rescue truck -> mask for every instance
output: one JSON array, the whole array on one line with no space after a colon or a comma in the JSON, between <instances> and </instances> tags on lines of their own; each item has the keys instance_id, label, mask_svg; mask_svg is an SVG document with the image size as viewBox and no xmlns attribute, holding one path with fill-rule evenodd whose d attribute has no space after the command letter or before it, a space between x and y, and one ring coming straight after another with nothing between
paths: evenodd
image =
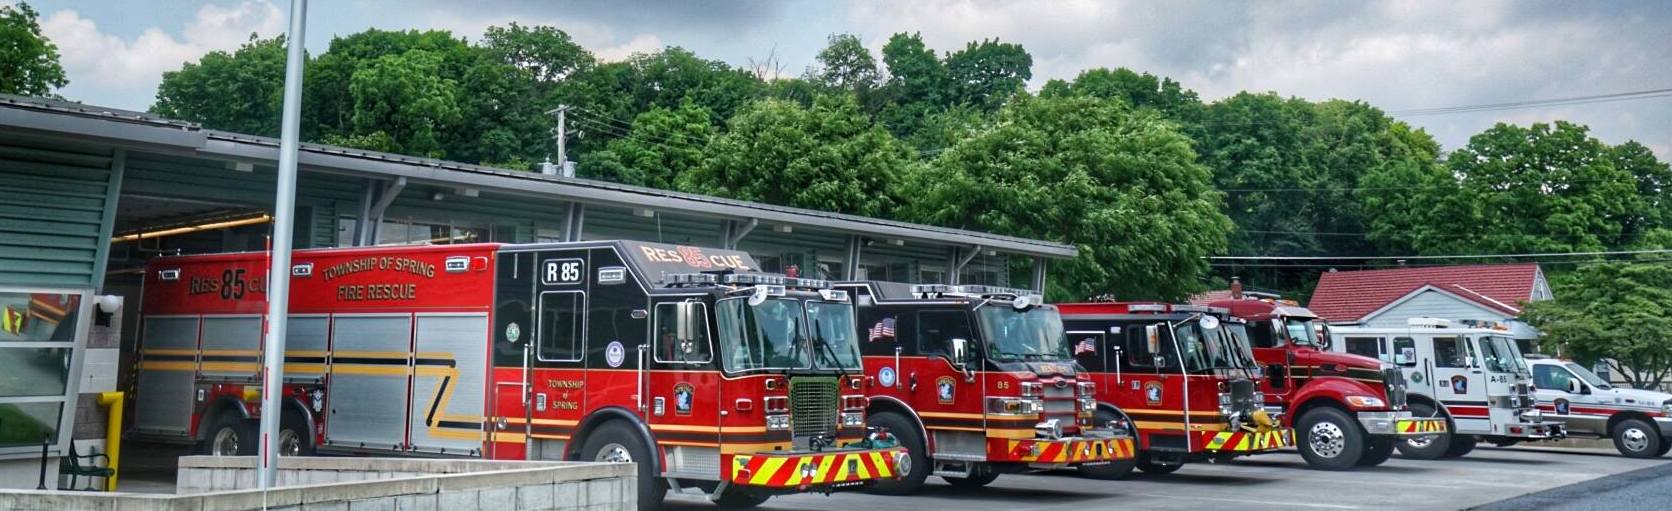
<instances>
[{"instance_id":1,"label":"rescue truck","mask_svg":"<svg viewBox=\"0 0 1672 511\"><path fill-rule=\"evenodd\" d=\"M1672 394L1650 390L1619 388L1581 365L1568 361L1530 355L1526 357L1532 371L1537 406L1546 418L1561 423L1566 435L1610 439L1624 456L1636 458L1652 458L1662 456L1672 450Z\"/></svg>"},{"instance_id":2,"label":"rescue truck","mask_svg":"<svg viewBox=\"0 0 1672 511\"><path fill-rule=\"evenodd\" d=\"M837 284L856 297L870 403L869 424L892 434L910 453L914 470L898 480L877 482L875 491L900 495L918 490L928 475L938 475L954 487L971 488L986 485L1003 473L1104 464L1130 459L1134 455L1132 438L1124 423L1093 422L1096 386L1079 374L1068 348L1057 309L1025 291L988 286L914 285L864 280Z\"/></svg>"},{"instance_id":3,"label":"rescue truck","mask_svg":"<svg viewBox=\"0 0 1672 511\"><path fill-rule=\"evenodd\" d=\"M852 300L827 282L760 273L754 259L740 252L622 240L528 245L491 244L306 250L295 252L286 352L281 447L283 454L332 453L637 462L640 508L656 508L668 491L702 491L720 505L755 506L774 493L843 489L911 473L904 450L865 428L865 403ZM209 455L252 455L259 409L267 257L263 252L156 258L146 268L133 435L200 444Z\"/></svg>"},{"instance_id":4,"label":"rescue truck","mask_svg":"<svg viewBox=\"0 0 1672 511\"><path fill-rule=\"evenodd\" d=\"M1407 458L1426 459L1457 457L1467 454L1482 440L1499 445L1509 445L1525 440L1559 439L1565 435L1561 424L1546 421L1535 405L1531 373L1515 341L1504 330L1453 326L1449 320L1433 318L1409 318L1407 327L1329 326L1326 349L1340 353L1376 354L1379 359L1392 363L1402 371L1413 416L1443 419L1447 421L1447 432L1405 437L1395 445Z\"/></svg>"},{"instance_id":5,"label":"rescue truck","mask_svg":"<svg viewBox=\"0 0 1672 511\"><path fill-rule=\"evenodd\" d=\"M1256 361L1264 370L1263 391L1266 406L1283 414L1285 425L1295 428L1297 449L1310 466L1331 471L1378 465L1390 458L1398 439L1447 432L1445 420L1432 417L1414 417L1409 408L1404 375L1397 367L1370 356L1327 351L1328 337L1318 335L1317 316L1307 309L1272 295L1239 292L1233 283L1233 299L1210 302L1211 307L1222 308L1247 323L1233 323L1229 328L1250 341Z\"/></svg>"},{"instance_id":6,"label":"rescue truck","mask_svg":"<svg viewBox=\"0 0 1672 511\"><path fill-rule=\"evenodd\" d=\"M1132 462L1081 469L1082 474L1103 480L1123 477L1135 467L1148 473L1170 474L1189 462L1219 460L1273 451L1293 444L1292 430L1281 426L1281 419L1265 409L1259 387L1261 377L1244 340L1233 336L1222 312L1199 306L1158 303L1104 302L1059 305L1076 360L1094 380L1097 400L1094 421L1130 422L1137 430L1139 453Z\"/></svg>"}]
</instances>

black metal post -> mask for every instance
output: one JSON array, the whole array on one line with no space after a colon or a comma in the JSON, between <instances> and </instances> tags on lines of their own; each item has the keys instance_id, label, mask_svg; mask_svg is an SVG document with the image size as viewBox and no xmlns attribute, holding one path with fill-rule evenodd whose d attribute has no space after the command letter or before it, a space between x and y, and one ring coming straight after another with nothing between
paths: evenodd
<instances>
[{"instance_id":1,"label":"black metal post","mask_svg":"<svg viewBox=\"0 0 1672 511\"><path fill-rule=\"evenodd\" d=\"M50 443L50 435L43 435L39 479L37 490L47 490L46 484L47 471Z\"/></svg>"}]
</instances>

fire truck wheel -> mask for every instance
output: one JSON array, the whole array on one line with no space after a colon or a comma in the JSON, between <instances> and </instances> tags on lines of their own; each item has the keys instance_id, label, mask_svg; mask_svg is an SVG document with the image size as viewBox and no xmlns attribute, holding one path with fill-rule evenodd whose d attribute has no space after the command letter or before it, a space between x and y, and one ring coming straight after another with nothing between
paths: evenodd
<instances>
[{"instance_id":1,"label":"fire truck wheel","mask_svg":"<svg viewBox=\"0 0 1672 511\"><path fill-rule=\"evenodd\" d=\"M943 481L956 488L963 489L971 489L983 487L991 483L998 477L998 473L990 467L983 464L975 466L973 474L969 477L956 477L942 476Z\"/></svg>"},{"instance_id":2,"label":"fire truck wheel","mask_svg":"<svg viewBox=\"0 0 1672 511\"><path fill-rule=\"evenodd\" d=\"M222 413L217 417L208 431L203 449L204 453L213 456L245 456L254 455L257 451L256 425L254 421L246 420L232 413Z\"/></svg>"},{"instance_id":3,"label":"fire truck wheel","mask_svg":"<svg viewBox=\"0 0 1672 511\"><path fill-rule=\"evenodd\" d=\"M921 436L917 427L903 416L893 412L883 412L868 415L867 420L868 426L885 429L897 439L901 445L907 449L910 465L901 478L894 480L880 480L868 487L869 492L890 495L903 495L915 493L921 488L929 473L931 464L926 453L924 440Z\"/></svg>"},{"instance_id":4,"label":"fire truck wheel","mask_svg":"<svg viewBox=\"0 0 1672 511\"><path fill-rule=\"evenodd\" d=\"M1365 454L1365 435L1354 419L1341 410L1329 407L1318 407L1306 412L1297 423L1296 431L1301 437L1297 442L1298 449L1308 464L1315 468L1325 470L1347 470L1357 466L1359 459Z\"/></svg>"},{"instance_id":5,"label":"fire truck wheel","mask_svg":"<svg viewBox=\"0 0 1672 511\"><path fill-rule=\"evenodd\" d=\"M1663 451L1662 444L1666 442L1659 434L1658 429L1639 419L1627 419L1617 424L1613 429L1612 435L1615 446L1625 456L1635 458L1650 458L1659 456Z\"/></svg>"},{"instance_id":6,"label":"fire truck wheel","mask_svg":"<svg viewBox=\"0 0 1672 511\"><path fill-rule=\"evenodd\" d=\"M311 456L314 452L314 444L312 435L308 434L309 429L304 419L293 413L283 415L282 426L279 436L279 454L286 456Z\"/></svg>"},{"instance_id":7,"label":"fire truck wheel","mask_svg":"<svg viewBox=\"0 0 1672 511\"><path fill-rule=\"evenodd\" d=\"M1396 439L1391 437L1372 437L1367 441L1364 455L1358 461L1357 466L1364 467L1376 466L1382 464L1390 458L1394 450Z\"/></svg>"},{"instance_id":8,"label":"fire truck wheel","mask_svg":"<svg viewBox=\"0 0 1672 511\"><path fill-rule=\"evenodd\" d=\"M1077 472L1083 477L1100 480L1117 480L1128 476L1135 467L1135 460L1129 459L1097 465L1080 465ZM1118 419L1114 413L1100 408L1094 414L1094 424L1107 424ZM1133 436L1136 442L1136 431L1129 431Z\"/></svg>"},{"instance_id":9,"label":"fire truck wheel","mask_svg":"<svg viewBox=\"0 0 1672 511\"><path fill-rule=\"evenodd\" d=\"M1170 474L1179 470L1183 464L1178 462L1158 462L1153 460L1146 454L1140 454L1135 463L1136 467L1147 474L1158 475Z\"/></svg>"},{"instance_id":10,"label":"fire truck wheel","mask_svg":"<svg viewBox=\"0 0 1672 511\"><path fill-rule=\"evenodd\" d=\"M653 472L649 447L634 433L637 429L619 420L615 420L600 424L588 433L582 449L580 460L585 461L629 462L636 464L638 472L639 509L657 509L665 498L667 489L663 481Z\"/></svg>"},{"instance_id":11,"label":"fire truck wheel","mask_svg":"<svg viewBox=\"0 0 1672 511\"><path fill-rule=\"evenodd\" d=\"M741 488L729 488L714 501L717 506L723 509L745 509L757 507L769 499L770 495L765 495Z\"/></svg>"},{"instance_id":12,"label":"fire truck wheel","mask_svg":"<svg viewBox=\"0 0 1672 511\"><path fill-rule=\"evenodd\" d=\"M1657 452L1656 457L1662 456L1666 455L1669 451L1672 451L1672 438L1662 437L1660 449Z\"/></svg>"},{"instance_id":13,"label":"fire truck wheel","mask_svg":"<svg viewBox=\"0 0 1672 511\"><path fill-rule=\"evenodd\" d=\"M1431 435L1405 437L1396 443L1396 447L1403 456L1408 458L1426 460L1432 460L1441 458L1449 448L1451 443L1458 436L1448 433L1438 433ZM1441 416L1432 405L1420 402L1415 402L1408 404L1414 417L1437 417Z\"/></svg>"},{"instance_id":14,"label":"fire truck wheel","mask_svg":"<svg viewBox=\"0 0 1672 511\"><path fill-rule=\"evenodd\" d=\"M1454 435L1451 440L1450 444L1444 453L1443 457L1448 458L1454 458L1464 456L1473 450L1477 445L1479 441L1477 437L1470 435Z\"/></svg>"}]
</instances>

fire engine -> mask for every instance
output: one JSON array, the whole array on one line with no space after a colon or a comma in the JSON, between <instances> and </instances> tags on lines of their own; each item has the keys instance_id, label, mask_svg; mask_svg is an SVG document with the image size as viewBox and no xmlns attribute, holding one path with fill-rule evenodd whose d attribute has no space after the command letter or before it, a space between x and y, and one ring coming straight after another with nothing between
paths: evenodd
<instances>
[{"instance_id":1,"label":"fire engine","mask_svg":"<svg viewBox=\"0 0 1672 511\"><path fill-rule=\"evenodd\" d=\"M1564 431L1570 436L1612 439L1616 447L1623 455L1636 458L1656 458L1672 450L1672 394L1650 390L1619 388L1586 368L1570 361L1539 357L1529 354L1526 359L1532 370L1537 406L1546 418L1562 423Z\"/></svg>"},{"instance_id":2,"label":"fire engine","mask_svg":"<svg viewBox=\"0 0 1672 511\"><path fill-rule=\"evenodd\" d=\"M1266 371L1262 389L1268 407L1283 412L1285 425L1295 428L1298 451L1312 467L1331 470L1380 465L1390 457L1399 439L1447 432L1445 420L1433 417L1415 417L1409 409L1404 374L1396 367L1372 357L1326 350L1327 337L1319 337L1315 323L1318 317L1307 309L1270 295L1242 293L1234 282L1232 299L1212 302L1209 306L1227 309L1232 316L1246 320L1246 325L1235 324L1231 327L1250 340L1256 360Z\"/></svg>"},{"instance_id":3,"label":"fire engine","mask_svg":"<svg viewBox=\"0 0 1672 511\"><path fill-rule=\"evenodd\" d=\"M1399 368L1405 381L1413 416L1446 419L1447 432L1405 437L1396 446L1403 455L1420 460L1464 456L1482 440L1504 446L1524 440L1562 439L1564 432L1560 424L1549 422L1535 406L1531 373L1516 344L1504 331L1493 328L1454 327L1449 320L1430 318L1409 318L1407 327L1329 326L1326 348L1339 353L1373 354Z\"/></svg>"},{"instance_id":4,"label":"fire engine","mask_svg":"<svg viewBox=\"0 0 1672 511\"><path fill-rule=\"evenodd\" d=\"M281 452L481 457L499 460L540 459L637 462L640 507L656 507L671 490L703 492L722 505L750 506L778 493L834 490L910 474L909 458L884 435L868 432L852 301L826 282L759 272L747 253L650 243L601 241L530 245L495 244L306 250L295 253L286 350ZM133 435L197 443L210 455L251 455L259 410L266 254L243 253L156 258L147 265Z\"/></svg>"},{"instance_id":5,"label":"fire engine","mask_svg":"<svg viewBox=\"0 0 1672 511\"><path fill-rule=\"evenodd\" d=\"M1187 462L1224 459L1272 451L1293 444L1292 430L1282 427L1279 418L1266 410L1258 387L1261 377L1244 340L1233 336L1223 313L1199 306L1156 303L1101 302L1059 305L1077 362L1088 370L1097 390L1096 421L1130 421L1137 429L1139 453L1133 462L1081 469L1086 476L1102 479L1122 478L1135 467L1148 473L1164 474L1174 472Z\"/></svg>"},{"instance_id":6,"label":"fire engine","mask_svg":"<svg viewBox=\"0 0 1672 511\"><path fill-rule=\"evenodd\" d=\"M862 280L837 285L856 296L870 403L869 424L891 432L910 453L912 467L921 467L898 480L879 482L873 489L884 493L903 494L917 491L929 474L938 475L957 488L985 486L1002 473L1102 464L1130 459L1134 455L1132 439L1125 424L1093 421L1095 385L1080 376L1069 351L1056 308L1025 291L985 286L915 285Z\"/></svg>"}]
</instances>

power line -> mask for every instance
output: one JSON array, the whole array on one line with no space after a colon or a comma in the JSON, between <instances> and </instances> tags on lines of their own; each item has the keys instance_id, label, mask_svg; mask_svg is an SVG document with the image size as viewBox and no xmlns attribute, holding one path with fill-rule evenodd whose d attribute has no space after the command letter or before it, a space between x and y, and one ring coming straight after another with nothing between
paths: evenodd
<instances>
[{"instance_id":1,"label":"power line","mask_svg":"<svg viewBox=\"0 0 1672 511\"><path fill-rule=\"evenodd\" d=\"M1657 98L1662 97L1672 97L1672 88L1664 88L1628 92L1546 99L1446 107L1421 108L1402 110L1391 110L1386 113L1392 116L1415 116L1481 112L1550 106L1562 106Z\"/></svg>"},{"instance_id":2,"label":"power line","mask_svg":"<svg viewBox=\"0 0 1672 511\"><path fill-rule=\"evenodd\" d=\"M1563 257L1651 254L1672 254L1672 249L1647 249L1639 250L1572 252L1523 253L1513 254L1478 254L1432 255L1384 256L1207 256L1203 259L1227 261L1334 261L1357 260L1417 260L1462 259L1519 258L1544 257Z\"/></svg>"}]
</instances>

